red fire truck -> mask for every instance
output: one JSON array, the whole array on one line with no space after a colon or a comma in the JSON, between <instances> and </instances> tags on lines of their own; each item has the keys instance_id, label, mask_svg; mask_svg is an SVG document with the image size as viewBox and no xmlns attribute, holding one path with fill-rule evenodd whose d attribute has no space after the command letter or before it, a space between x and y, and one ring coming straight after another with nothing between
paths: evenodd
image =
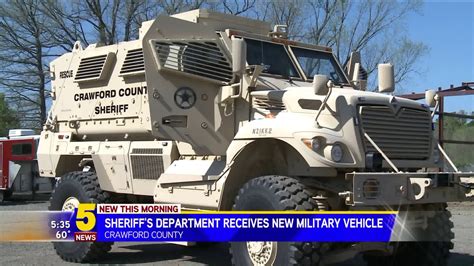
<instances>
[{"instance_id":1,"label":"red fire truck","mask_svg":"<svg viewBox=\"0 0 474 266\"><path fill-rule=\"evenodd\" d=\"M19 194L24 195L29 194L34 198L36 193L47 193L52 192L54 180L52 181L48 178L41 178L39 175L36 157L36 151L39 141L39 135L34 135L34 130L22 129L14 129L9 131L9 137L0 138L0 202L14 195Z\"/></svg>"}]
</instances>

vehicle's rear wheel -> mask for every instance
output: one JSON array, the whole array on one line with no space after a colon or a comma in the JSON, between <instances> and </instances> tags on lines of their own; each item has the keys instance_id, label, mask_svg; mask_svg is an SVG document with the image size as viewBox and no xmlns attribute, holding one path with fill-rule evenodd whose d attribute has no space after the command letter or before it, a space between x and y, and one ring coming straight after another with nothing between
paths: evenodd
<instances>
[{"instance_id":1,"label":"vehicle's rear wheel","mask_svg":"<svg viewBox=\"0 0 474 266\"><path fill-rule=\"evenodd\" d=\"M50 210L56 210L71 211L78 207L79 203L105 203L109 201L109 196L107 192L101 190L95 172L86 172L78 171L76 172L70 172L61 178L53 192L50 201ZM54 247L57 253L63 260L71 262L88 262L96 260L111 250L112 242L54 242Z\"/></svg>"},{"instance_id":2,"label":"vehicle's rear wheel","mask_svg":"<svg viewBox=\"0 0 474 266\"><path fill-rule=\"evenodd\" d=\"M327 210L327 203L313 199L305 186L297 180L293 178L281 176L263 176L251 180L244 185L240 190L235 200L233 210L297 210L304 211ZM260 242L231 242L230 251L233 265L317 265L321 260L322 254L329 249L328 243L308 242L275 242L264 241Z\"/></svg>"},{"instance_id":3,"label":"vehicle's rear wheel","mask_svg":"<svg viewBox=\"0 0 474 266\"><path fill-rule=\"evenodd\" d=\"M425 206L422 210L435 212L433 217L428 218L427 227L420 232L423 239L430 241L410 242L403 242L395 243L393 256L365 256L368 266L387 265L406 265L429 266L446 266L448 262L450 251L453 247L452 239L454 239L454 233L452 232L453 224L451 220L451 213L446 209L447 205L443 204L430 204Z\"/></svg>"}]
</instances>

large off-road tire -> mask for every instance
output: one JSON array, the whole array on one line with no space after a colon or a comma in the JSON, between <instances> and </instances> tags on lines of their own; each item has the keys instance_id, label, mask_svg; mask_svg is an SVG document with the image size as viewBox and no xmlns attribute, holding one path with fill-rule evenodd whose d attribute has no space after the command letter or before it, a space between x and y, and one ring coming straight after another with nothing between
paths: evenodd
<instances>
[{"instance_id":1,"label":"large off-road tire","mask_svg":"<svg viewBox=\"0 0 474 266\"><path fill-rule=\"evenodd\" d=\"M233 210L297 210L304 211L327 210L327 203L318 200L314 200L304 185L297 180L293 178L281 176L263 176L251 180L244 185L240 190L235 200ZM232 242L230 246L230 250L233 265L317 265L321 260L322 254L329 249L328 243L308 242Z\"/></svg>"},{"instance_id":2,"label":"large off-road tire","mask_svg":"<svg viewBox=\"0 0 474 266\"><path fill-rule=\"evenodd\" d=\"M78 203L107 203L110 197L107 192L101 190L96 174L93 172L86 172L79 171L68 173L61 178L54 190L50 199L50 205L49 210L66 210L77 207ZM90 262L98 259L110 250L113 242L53 242L57 254L64 260L71 262Z\"/></svg>"},{"instance_id":3,"label":"large off-road tire","mask_svg":"<svg viewBox=\"0 0 474 266\"><path fill-rule=\"evenodd\" d=\"M450 253L450 251L453 247L454 232L452 232L453 224L451 220L451 213L447 209L447 204L431 204L425 206L424 210L429 211L434 211L435 213L434 217L428 218L427 228L420 232L425 239L428 238L436 241L403 242L395 243L393 256L365 256L368 266L389 265L387 266L404 265L429 266L447 266Z\"/></svg>"}]
</instances>

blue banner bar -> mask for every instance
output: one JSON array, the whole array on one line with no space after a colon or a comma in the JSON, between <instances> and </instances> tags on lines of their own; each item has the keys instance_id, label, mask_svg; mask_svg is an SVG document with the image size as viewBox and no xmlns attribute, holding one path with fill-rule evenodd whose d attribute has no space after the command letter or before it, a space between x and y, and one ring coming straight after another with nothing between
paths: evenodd
<instances>
[{"instance_id":1,"label":"blue banner bar","mask_svg":"<svg viewBox=\"0 0 474 266\"><path fill-rule=\"evenodd\" d=\"M97 241L185 241L195 242L208 241L214 242L241 241L311 241L334 242L389 242L396 215L395 213L370 213L366 214L336 213L301 213L295 212L286 214L256 213L249 214L241 213L218 213L146 214L96 214L96 225L94 230L97 234Z\"/></svg>"}]
</instances>

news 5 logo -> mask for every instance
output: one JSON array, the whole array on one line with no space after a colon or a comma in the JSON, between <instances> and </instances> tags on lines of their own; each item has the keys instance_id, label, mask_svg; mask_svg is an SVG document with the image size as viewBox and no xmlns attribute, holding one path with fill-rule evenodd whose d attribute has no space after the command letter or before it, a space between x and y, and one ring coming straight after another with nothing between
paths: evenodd
<instances>
[{"instance_id":1,"label":"news 5 logo","mask_svg":"<svg viewBox=\"0 0 474 266\"><path fill-rule=\"evenodd\" d=\"M96 220L95 213L96 204L92 203L80 203L78 207L77 213L76 216L76 225L79 231L90 231L94 228L96 224Z\"/></svg>"},{"instance_id":2,"label":"news 5 logo","mask_svg":"<svg viewBox=\"0 0 474 266\"><path fill-rule=\"evenodd\" d=\"M76 226L79 231L74 233L74 240L80 242L88 242L97 240L97 233L89 231L93 230L96 224L96 218L95 214L96 204L92 203L80 203L77 210L76 219Z\"/></svg>"}]
</instances>

